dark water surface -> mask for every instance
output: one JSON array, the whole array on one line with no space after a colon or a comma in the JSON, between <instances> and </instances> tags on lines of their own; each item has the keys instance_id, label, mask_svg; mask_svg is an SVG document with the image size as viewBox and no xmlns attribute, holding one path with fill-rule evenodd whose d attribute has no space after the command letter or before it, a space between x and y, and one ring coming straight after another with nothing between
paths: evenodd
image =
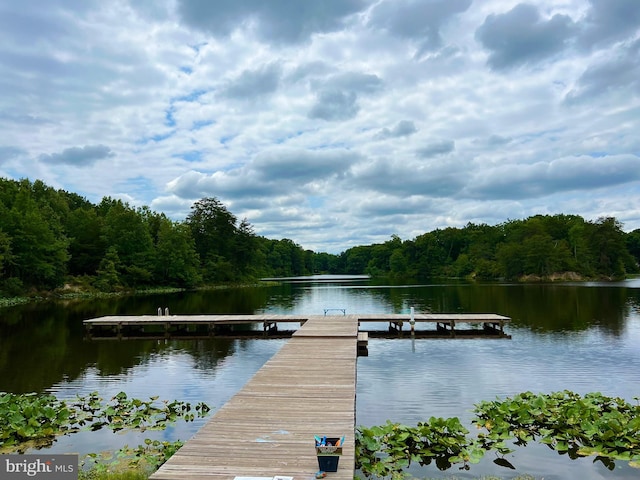
<instances>
[{"instance_id":1,"label":"dark water surface","mask_svg":"<svg viewBox=\"0 0 640 480\"><path fill-rule=\"evenodd\" d=\"M491 312L510 316L513 320L507 330L512 340L465 339L457 340L416 339L370 339L369 356L358 359L357 422L363 425L383 424L386 420L414 424L434 416L458 416L470 430L473 404L526 391L547 393L567 389L582 393L597 391L632 402L640 393L640 280L602 284L523 285L515 284L471 284L446 281L430 285L381 285L371 281L295 282L272 286L102 300L45 303L0 310L0 392L51 392L63 399L96 391L106 399L123 390L131 397L204 402L215 408L222 406L287 341L279 339L229 339L114 341L84 341L82 320L103 315L154 314L160 306L176 314L255 313L321 314L325 308L344 308L349 313L407 313L412 305L418 312L451 313ZM640 472L619 461L613 472L589 458L573 461L534 443L506 457L516 468L515 472L493 464L491 456L465 473L455 467L442 473L433 467L411 471L415 476L471 478L496 474L508 479L520 473L548 479L639 479ZM190 424L182 422L163 432L128 433L88 432L58 438L51 453L88 453L140 444L144 438L189 439L204 422L198 419Z\"/></svg>"}]
</instances>

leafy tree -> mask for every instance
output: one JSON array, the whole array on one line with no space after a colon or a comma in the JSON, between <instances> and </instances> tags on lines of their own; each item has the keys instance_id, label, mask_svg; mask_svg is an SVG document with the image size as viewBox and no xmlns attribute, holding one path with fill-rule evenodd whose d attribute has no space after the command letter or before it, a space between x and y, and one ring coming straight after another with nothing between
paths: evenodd
<instances>
[{"instance_id":1,"label":"leafy tree","mask_svg":"<svg viewBox=\"0 0 640 480\"><path fill-rule=\"evenodd\" d=\"M74 210L69 213L66 224L66 231L70 241L69 248L70 257L68 266L70 275L94 275L97 270L106 250L106 238L104 234L104 218L99 216L94 208L81 207Z\"/></svg>"},{"instance_id":2,"label":"leafy tree","mask_svg":"<svg viewBox=\"0 0 640 480\"><path fill-rule=\"evenodd\" d=\"M507 234L505 229L505 225L491 226L484 224L477 225L470 223L464 227L466 241L469 247L465 251L474 267L474 272L478 278L497 278L503 275L496 259L496 253L499 245L505 241Z\"/></svg>"},{"instance_id":3,"label":"leafy tree","mask_svg":"<svg viewBox=\"0 0 640 480\"><path fill-rule=\"evenodd\" d=\"M282 276L295 276L310 273L304 270L304 253L301 247L289 239L283 239L281 240L270 240L267 242L268 248L267 250L266 259L269 275Z\"/></svg>"},{"instance_id":4,"label":"leafy tree","mask_svg":"<svg viewBox=\"0 0 640 480\"><path fill-rule=\"evenodd\" d=\"M601 217L594 223L588 223L589 227L586 232L591 253L596 262L595 267L596 273L606 277L617 278L623 277L626 273L625 264L633 264L633 260L626 247L625 237L621 223L614 218L610 217Z\"/></svg>"},{"instance_id":5,"label":"leafy tree","mask_svg":"<svg viewBox=\"0 0 640 480\"><path fill-rule=\"evenodd\" d=\"M417 270L417 274L418 278L431 278L442 274L443 268L447 262L447 254L444 246L440 240L437 231L423 234L418 236L414 241L415 251L415 258L411 260Z\"/></svg>"},{"instance_id":6,"label":"leafy tree","mask_svg":"<svg viewBox=\"0 0 640 480\"><path fill-rule=\"evenodd\" d=\"M212 263L219 263L221 257L225 261L230 260L235 246L236 225L237 219L216 197L207 197L198 201L191 207L191 211L186 220L190 228L195 241L196 249L203 262L211 263L210 258L214 259Z\"/></svg>"},{"instance_id":7,"label":"leafy tree","mask_svg":"<svg viewBox=\"0 0 640 480\"><path fill-rule=\"evenodd\" d=\"M524 250L522 244L515 242L508 242L498 246L496 254L497 261L504 276L509 279L513 279L525 274Z\"/></svg>"},{"instance_id":8,"label":"leafy tree","mask_svg":"<svg viewBox=\"0 0 640 480\"><path fill-rule=\"evenodd\" d=\"M552 254L554 250L554 242L550 235L542 233L537 233L526 238L522 244L522 252L524 256L524 273L545 276L562 269L557 261L556 262Z\"/></svg>"},{"instance_id":9,"label":"leafy tree","mask_svg":"<svg viewBox=\"0 0 640 480\"><path fill-rule=\"evenodd\" d=\"M346 262L346 274L365 274L367 266L371 260L372 248L371 246L357 246L349 249L345 252Z\"/></svg>"},{"instance_id":10,"label":"leafy tree","mask_svg":"<svg viewBox=\"0 0 640 480\"><path fill-rule=\"evenodd\" d=\"M247 219L243 219L238 227L236 232L234 257L236 266L242 278L249 278L256 275L259 269L256 266L258 259L258 239L251 225Z\"/></svg>"},{"instance_id":11,"label":"leafy tree","mask_svg":"<svg viewBox=\"0 0 640 480\"><path fill-rule=\"evenodd\" d=\"M395 249L391 255L389 259L389 269L392 276L399 277L403 277L407 275L408 269L408 262L401 249Z\"/></svg>"},{"instance_id":12,"label":"leafy tree","mask_svg":"<svg viewBox=\"0 0 640 480\"><path fill-rule=\"evenodd\" d=\"M396 235L392 235L391 239L382 244L371 245L370 258L365 272L373 276L380 275L385 275L393 270L390 263L390 261L392 256L397 250L401 256L402 240ZM398 274L404 275L404 273L396 272ZM396 260L401 257L396 256ZM396 262L396 267L400 266ZM406 266L405 264L404 270L406 270Z\"/></svg>"},{"instance_id":13,"label":"leafy tree","mask_svg":"<svg viewBox=\"0 0 640 480\"><path fill-rule=\"evenodd\" d=\"M95 287L102 291L110 292L118 289L121 285L119 271L121 266L117 251L115 247L109 247L104 257L101 261L98 268L96 280L94 283Z\"/></svg>"},{"instance_id":14,"label":"leafy tree","mask_svg":"<svg viewBox=\"0 0 640 480\"><path fill-rule=\"evenodd\" d=\"M67 249L68 241L62 234L55 218L46 217L42 214L32 196L31 188L27 181L22 181L14 202L5 219L5 232L11 239L12 261L7 270L8 275L17 277L27 286L54 288L60 286L64 280L68 256Z\"/></svg>"},{"instance_id":15,"label":"leafy tree","mask_svg":"<svg viewBox=\"0 0 640 480\"><path fill-rule=\"evenodd\" d=\"M0 229L0 280L3 276L4 266L10 263L11 259L11 240L8 234L7 234Z\"/></svg>"},{"instance_id":16,"label":"leafy tree","mask_svg":"<svg viewBox=\"0 0 640 480\"><path fill-rule=\"evenodd\" d=\"M468 239L464 231L457 228L448 227L442 230L437 230L437 235L440 243L446 253L447 263L452 263L456 261L459 255L467 249L468 245Z\"/></svg>"},{"instance_id":17,"label":"leafy tree","mask_svg":"<svg viewBox=\"0 0 640 480\"><path fill-rule=\"evenodd\" d=\"M200 268L200 262L189 227L184 224L175 224L165 218L159 225L157 235L156 253L155 280L164 285L173 285L181 287L193 287L201 281Z\"/></svg>"},{"instance_id":18,"label":"leafy tree","mask_svg":"<svg viewBox=\"0 0 640 480\"><path fill-rule=\"evenodd\" d=\"M595 259L592 254L586 232L588 229L588 225L583 221L576 221L570 228L567 235L569 247L577 270L584 275L589 276L595 275Z\"/></svg>"},{"instance_id":19,"label":"leafy tree","mask_svg":"<svg viewBox=\"0 0 640 480\"><path fill-rule=\"evenodd\" d=\"M466 277L472 274L474 270L474 266L469 257L466 253L460 253L452 265L452 272L454 276L459 277Z\"/></svg>"},{"instance_id":20,"label":"leafy tree","mask_svg":"<svg viewBox=\"0 0 640 480\"><path fill-rule=\"evenodd\" d=\"M334 274L344 272L340 265L341 260L339 255L330 254L325 252L315 252L314 255L314 273L327 273Z\"/></svg>"},{"instance_id":21,"label":"leafy tree","mask_svg":"<svg viewBox=\"0 0 640 480\"><path fill-rule=\"evenodd\" d=\"M106 244L115 248L122 266L121 277L125 284L131 286L148 284L151 280L151 272L153 264L154 252L152 238L140 212L137 212L118 199L111 206L106 214L104 230Z\"/></svg>"},{"instance_id":22,"label":"leafy tree","mask_svg":"<svg viewBox=\"0 0 640 480\"><path fill-rule=\"evenodd\" d=\"M637 229L627 234L626 238L626 242L627 248L630 254L634 257L636 266L635 271L640 263L640 229Z\"/></svg>"}]
</instances>

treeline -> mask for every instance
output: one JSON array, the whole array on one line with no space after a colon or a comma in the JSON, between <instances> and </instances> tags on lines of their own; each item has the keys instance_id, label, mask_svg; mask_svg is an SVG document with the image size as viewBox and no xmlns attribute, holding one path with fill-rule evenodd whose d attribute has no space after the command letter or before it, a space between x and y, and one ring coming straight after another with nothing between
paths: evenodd
<instances>
[{"instance_id":1,"label":"treeline","mask_svg":"<svg viewBox=\"0 0 640 480\"><path fill-rule=\"evenodd\" d=\"M628 234L622 230L622 225L614 218L601 218L594 222L587 221L578 215L537 215L524 220L512 220L496 226L469 224L463 228L438 229L421 235L412 240L404 241L395 236L383 244L353 247L342 254L346 273L366 273L376 276L423 279L437 277L471 277L481 279L506 279L549 278L558 273L570 273L583 278L619 279L639 271L640 253L640 228Z\"/></svg>"},{"instance_id":2,"label":"treeline","mask_svg":"<svg viewBox=\"0 0 640 480\"><path fill-rule=\"evenodd\" d=\"M404 279L423 279L437 277L473 277L481 279L511 279L529 276L547 277L558 272L573 272L585 278L620 278L630 273L637 273L640 256L640 229L627 234L615 218L603 218L591 223L575 215L536 216L523 220L513 220L496 226L469 224L463 228L438 229L404 242L395 235L386 243L353 247L338 255L308 251L289 239L275 240L256 235L250 223L236 218L218 199L211 197L196 201L185 221L174 221L146 207L133 208L123 201L106 197L97 205L76 194L51 188L40 181L0 179L0 295L11 296L34 290L54 290L69 282L104 291L163 286L186 288L215 284L252 281L258 278L328 273L366 274Z\"/></svg>"},{"instance_id":3,"label":"treeline","mask_svg":"<svg viewBox=\"0 0 640 480\"><path fill-rule=\"evenodd\" d=\"M79 195L49 187L41 181L0 179L0 294L7 296L18 295L31 290L53 290L70 281L103 291L158 286L189 288L201 285L251 281L261 277L301 275L328 270L332 255L315 253L304 249L289 239L273 240L258 236L246 220L239 221L217 198L204 198L195 203L185 221L177 222L146 207L133 208L123 201L105 197L97 206Z\"/></svg>"}]
</instances>

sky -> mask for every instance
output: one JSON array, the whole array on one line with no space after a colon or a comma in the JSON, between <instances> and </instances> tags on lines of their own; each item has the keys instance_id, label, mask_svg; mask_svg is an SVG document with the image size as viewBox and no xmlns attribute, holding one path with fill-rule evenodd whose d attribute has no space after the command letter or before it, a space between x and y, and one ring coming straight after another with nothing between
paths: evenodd
<instances>
[{"instance_id":1,"label":"sky","mask_svg":"<svg viewBox=\"0 0 640 480\"><path fill-rule=\"evenodd\" d=\"M535 215L576 214L592 222L603 216L616 218L627 232L640 228L640 0L247 0L0 0L0 178L40 180L53 187L82 195L95 204L105 196L122 199L134 207L147 207L183 222L196 200L215 196L240 220L247 219L257 234L274 239L288 238L308 250L339 253L353 246L385 242L395 235L406 241L434 229L484 223L494 225Z\"/></svg>"}]
</instances>

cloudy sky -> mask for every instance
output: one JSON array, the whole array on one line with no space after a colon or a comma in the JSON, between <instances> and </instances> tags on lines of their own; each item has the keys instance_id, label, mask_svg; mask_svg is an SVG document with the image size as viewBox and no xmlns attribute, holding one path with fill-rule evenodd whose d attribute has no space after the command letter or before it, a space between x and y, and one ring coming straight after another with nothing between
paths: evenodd
<instances>
[{"instance_id":1,"label":"cloudy sky","mask_svg":"<svg viewBox=\"0 0 640 480\"><path fill-rule=\"evenodd\" d=\"M496 224L537 214L578 214L592 221L601 216L616 216L627 232L640 227L640 1L631 0L360 0L0 0L0 177L40 179L51 186L80 194L96 204L107 195L184 220L195 200L215 195L240 219L247 218L258 234L271 238L289 238L308 249L338 253L352 246L383 242L395 233L405 240L437 228L478 223Z\"/></svg>"}]
</instances>

